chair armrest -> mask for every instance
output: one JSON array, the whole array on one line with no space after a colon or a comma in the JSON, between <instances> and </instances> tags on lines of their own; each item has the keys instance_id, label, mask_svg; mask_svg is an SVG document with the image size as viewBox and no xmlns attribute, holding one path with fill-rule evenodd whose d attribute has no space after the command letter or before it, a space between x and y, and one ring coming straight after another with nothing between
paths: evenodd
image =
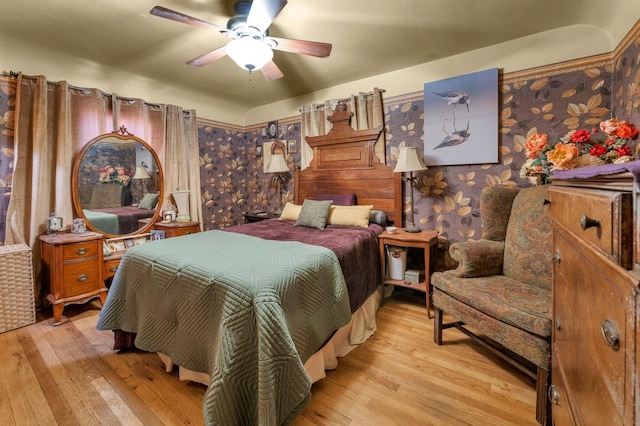
<instances>
[{"instance_id":1,"label":"chair armrest","mask_svg":"<svg viewBox=\"0 0 640 426\"><path fill-rule=\"evenodd\" d=\"M501 274L502 272L503 258L505 243L502 241L480 240L471 242L456 242L451 245L449 251L451 258L458 262L458 268L444 272L454 276L463 278L478 277Z\"/></svg>"}]
</instances>

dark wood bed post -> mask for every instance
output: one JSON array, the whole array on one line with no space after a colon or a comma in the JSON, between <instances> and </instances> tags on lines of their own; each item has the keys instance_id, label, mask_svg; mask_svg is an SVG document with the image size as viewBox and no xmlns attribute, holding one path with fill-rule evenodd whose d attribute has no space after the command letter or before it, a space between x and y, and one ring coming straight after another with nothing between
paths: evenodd
<instances>
[{"instance_id":1,"label":"dark wood bed post","mask_svg":"<svg viewBox=\"0 0 640 426\"><path fill-rule=\"evenodd\" d=\"M403 189L402 174L393 172L391 167L380 162L374 151L374 147L382 130L382 125L373 129L353 130L349 124L352 114L340 105L328 119L333 123L333 128L325 135L305 138L307 142L313 149L314 156L308 168L302 171L297 166L294 170L294 203L299 204L320 194L340 194L355 193L359 205L373 205L375 209L385 211L387 218L398 226L402 226L403 211L402 207Z\"/></svg>"}]
</instances>

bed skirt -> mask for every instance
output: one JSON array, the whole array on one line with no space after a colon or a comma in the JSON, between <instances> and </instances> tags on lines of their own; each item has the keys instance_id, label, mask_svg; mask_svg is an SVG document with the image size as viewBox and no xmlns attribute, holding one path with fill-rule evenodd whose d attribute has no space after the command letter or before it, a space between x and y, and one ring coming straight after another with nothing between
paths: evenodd
<instances>
[{"instance_id":1,"label":"bed skirt","mask_svg":"<svg viewBox=\"0 0 640 426\"><path fill-rule=\"evenodd\" d=\"M318 351L308 359L304 365L306 371L313 384L326 376L325 370L334 370L338 364L338 357L343 357L374 334L377 328L376 323L376 314L383 298L383 287L379 286L377 290L366 300L360 308L353 313L350 322L336 331L332 338ZM192 371L183 367L176 366L168 356L162 353L157 353L164 364L167 372L173 371L174 367L179 368L179 379L200 383L206 386L210 384L209 374Z\"/></svg>"}]
</instances>

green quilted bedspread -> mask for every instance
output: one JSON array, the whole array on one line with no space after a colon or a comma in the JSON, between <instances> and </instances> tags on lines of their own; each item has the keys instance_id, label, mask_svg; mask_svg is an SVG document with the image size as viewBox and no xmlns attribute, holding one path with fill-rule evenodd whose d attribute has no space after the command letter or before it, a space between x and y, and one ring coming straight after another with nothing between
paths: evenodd
<instances>
[{"instance_id":1,"label":"green quilted bedspread","mask_svg":"<svg viewBox=\"0 0 640 426\"><path fill-rule=\"evenodd\" d=\"M302 365L338 328L346 324L351 316L347 291L340 265L334 253L326 248L294 242L269 241L254 237L221 231L208 231L187 236L151 242L128 250L122 260L100 314L97 328L101 330L119 329L137 333L135 345L143 350L166 353L178 366L209 374L211 381L203 400L204 419L207 425L275 425L288 423L300 413L310 398L311 383Z\"/></svg>"}]
</instances>

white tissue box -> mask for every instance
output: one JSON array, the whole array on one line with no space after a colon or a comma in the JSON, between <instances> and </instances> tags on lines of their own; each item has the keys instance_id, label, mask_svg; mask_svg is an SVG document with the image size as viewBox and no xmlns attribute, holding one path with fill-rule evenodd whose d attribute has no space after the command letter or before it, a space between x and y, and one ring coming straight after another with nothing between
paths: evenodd
<instances>
[{"instance_id":1,"label":"white tissue box","mask_svg":"<svg viewBox=\"0 0 640 426\"><path fill-rule=\"evenodd\" d=\"M424 276L424 272L419 270L409 269L408 268L405 272L404 278L406 283L419 283L422 277L423 279Z\"/></svg>"}]
</instances>

